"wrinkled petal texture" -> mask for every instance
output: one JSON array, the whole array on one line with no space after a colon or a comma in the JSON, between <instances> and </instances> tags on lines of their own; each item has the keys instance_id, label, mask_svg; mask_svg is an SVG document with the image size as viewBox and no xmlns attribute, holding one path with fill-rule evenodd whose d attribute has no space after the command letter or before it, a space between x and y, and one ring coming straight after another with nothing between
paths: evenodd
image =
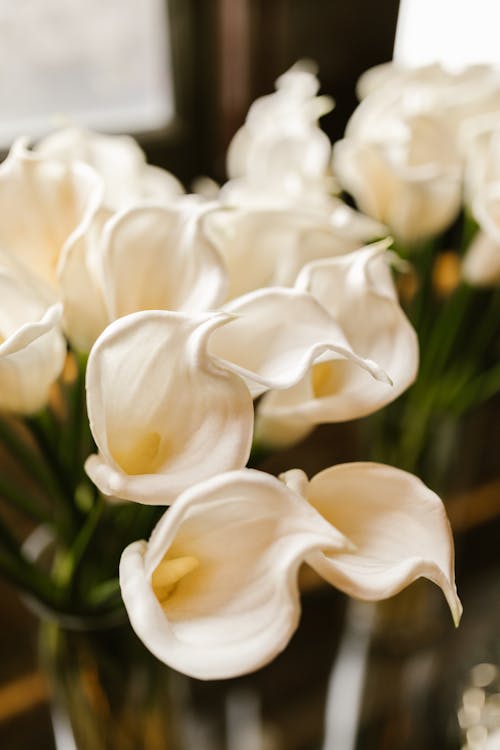
<instances>
[{"instance_id":1,"label":"wrinkled petal texture","mask_svg":"<svg viewBox=\"0 0 500 750\"><path fill-rule=\"evenodd\" d=\"M454 583L454 562L453 543L450 526L441 500L416 477L393 467L371 463L355 463L335 466L325 470L312 479L307 490L307 498L320 514L354 543L356 551L327 554L317 551L310 554L307 561L321 575L334 585L354 597L369 600L378 600L391 596L420 577L428 578L442 588L456 623L460 619L461 609Z\"/></svg>"},{"instance_id":2,"label":"wrinkled petal texture","mask_svg":"<svg viewBox=\"0 0 500 750\"><path fill-rule=\"evenodd\" d=\"M87 370L87 400L90 426L100 454L89 457L86 464L87 473L103 493L125 499L154 504L168 504L183 490L195 482L224 471L243 467L248 459L253 431L253 407L250 393L241 378L217 366L206 352L206 339L214 328L224 323L228 317L221 314L191 317L178 313L152 311L135 313L112 323L97 341L90 354Z\"/></svg>"},{"instance_id":3,"label":"wrinkled petal texture","mask_svg":"<svg viewBox=\"0 0 500 750\"><path fill-rule=\"evenodd\" d=\"M182 672L201 679L214 679L232 677L254 670L267 663L286 646L297 625L300 611L297 583L297 568L311 549L319 548L341 549L347 542L294 492L270 475L249 469L216 477L187 490L159 522L148 544L137 541L124 551L120 566L120 581L122 594L133 628L146 645L159 659Z\"/></svg>"}]
</instances>

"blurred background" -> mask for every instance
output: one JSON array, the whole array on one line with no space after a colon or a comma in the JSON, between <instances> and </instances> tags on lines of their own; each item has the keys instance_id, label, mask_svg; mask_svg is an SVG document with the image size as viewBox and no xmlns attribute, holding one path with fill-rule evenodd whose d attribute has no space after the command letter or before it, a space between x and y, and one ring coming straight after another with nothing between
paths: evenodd
<instances>
[{"instance_id":1,"label":"blurred background","mask_svg":"<svg viewBox=\"0 0 500 750\"><path fill-rule=\"evenodd\" d=\"M274 90L274 80L300 58L317 62L322 93L333 95L337 106L321 122L332 141L340 138L356 103L355 84L362 71L393 58L400 3L396 0L157 0L24 0L18 3L0 0L0 95L2 103L0 149L5 153L18 135L38 137L69 121L107 132L127 132L137 137L150 162L169 168L188 188L199 174L223 181L225 152L253 100ZM411 685L415 695L433 672L433 690L416 715L444 722L445 711L457 703L457 685L463 685L462 718L486 699L486 688L495 696L490 714L500 723L500 692L497 667L478 652L462 670L456 654L471 644L490 642L499 622L498 525L491 507L499 507L497 401L470 420L467 439L462 445L465 485L481 487L474 522L467 521L463 496L458 495L453 511L460 534L458 566L465 600L470 595L470 612L488 613L488 625L484 617L466 621L458 643L447 644L441 633L437 641L424 626L417 632L426 657L408 655L407 621L402 613L399 631L380 635L369 685L373 696L382 694L385 683ZM191 686L193 702L209 713L223 703L229 750L319 750L328 684L337 717L353 709L352 701L362 702L360 682L356 682L356 665L367 648L372 612L369 608L346 611L342 595L313 589L305 608L304 622L289 649L293 667L282 658L228 695L226 687L210 696L202 686ZM36 621L12 590L0 581L0 748L54 750L45 682L36 670ZM468 2L402 2L396 51L402 62L428 62L443 56L459 64L453 32L445 34L452 6L466 27L471 18L464 12L473 5L482 29L468 35L476 44L474 49L459 44L464 63L481 59L488 63L500 48L489 41L493 26L488 15L498 0ZM368 734L355 745L351 730L339 721L344 735L325 740L325 750L445 747L443 738L425 746L407 734L413 708L394 706L394 720L383 725L373 700L365 709L377 725L377 744ZM311 473L327 464L356 457L351 428L337 426L321 429L315 443L300 449L300 465ZM271 725L278 715L287 739L275 740L272 729L258 736L252 728L262 709ZM331 678L331 661L339 648L348 670ZM339 613L356 623L346 642L338 629ZM192 750L212 747L206 737L193 734ZM256 705L248 686L257 685L264 707ZM421 617L442 605L426 601ZM293 454L280 458L286 468L292 465ZM455 672L438 669L444 664L455 664ZM62 739L58 750L75 750ZM488 435L486 448L475 437ZM318 452L318 445L326 446L328 457ZM317 648L320 642L328 643L327 651ZM350 687L342 701L342 685Z\"/></svg>"}]
</instances>

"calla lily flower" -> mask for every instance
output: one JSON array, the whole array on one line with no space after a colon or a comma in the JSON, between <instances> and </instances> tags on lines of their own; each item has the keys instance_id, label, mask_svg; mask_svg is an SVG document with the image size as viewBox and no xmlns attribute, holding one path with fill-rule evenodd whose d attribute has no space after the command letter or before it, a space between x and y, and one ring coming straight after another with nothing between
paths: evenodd
<instances>
[{"instance_id":1,"label":"calla lily flower","mask_svg":"<svg viewBox=\"0 0 500 750\"><path fill-rule=\"evenodd\" d=\"M300 439L316 424L349 420L370 414L395 399L414 381L418 367L418 341L414 330L399 305L385 252L388 243L383 241L344 256L311 263L303 269L296 282L296 289L306 291L313 295L341 328L353 350L357 355L376 362L389 378L374 380L352 361L334 359L317 361L308 373L295 386L283 391L272 391L264 396L259 406L255 435L260 441L271 444L286 444Z\"/></svg>"},{"instance_id":2,"label":"calla lily flower","mask_svg":"<svg viewBox=\"0 0 500 750\"><path fill-rule=\"evenodd\" d=\"M334 170L341 184L355 199L360 210L386 225L402 243L411 244L417 243L444 230L453 220L460 208L462 164L454 140L443 122L431 116L420 114L411 115L396 112L392 119L382 117L377 127L370 128L375 115L370 111L371 96L363 101L355 115L356 125L347 128L346 137L334 145ZM374 93L376 114L385 102L377 102L378 95ZM366 115L367 125L362 125L362 115Z\"/></svg>"},{"instance_id":3,"label":"calla lily flower","mask_svg":"<svg viewBox=\"0 0 500 750\"><path fill-rule=\"evenodd\" d=\"M0 166L0 244L2 251L10 254L54 289L56 285L56 275L59 259L65 244L73 234L77 233L90 222L102 199L102 183L97 174L85 164L67 165L28 150L26 139L21 139L15 143L6 159Z\"/></svg>"},{"instance_id":4,"label":"calla lily flower","mask_svg":"<svg viewBox=\"0 0 500 750\"><path fill-rule=\"evenodd\" d=\"M334 103L329 97L316 96L320 83L305 63L298 63L277 80L275 93L258 99L252 104L243 127L238 130L229 146L227 158L227 170L230 180L222 189L223 200L251 202L259 193L265 192L264 200L284 193L289 200L306 200L310 203L323 202L331 190L333 181L330 168L331 144L328 138L318 125L318 119L332 109Z\"/></svg>"},{"instance_id":5,"label":"calla lily flower","mask_svg":"<svg viewBox=\"0 0 500 750\"><path fill-rule=\"evenodd\" d=\"M331 467L319 473L309 483L302 471L286 472L281 478L295 489L300 485L304 496L321 515L347 537L354 545L354 551L344 550L332 555L318 549L308 555L307 562L327 581L351 596L370 601L384 599L395 594L418 578L425 577L437 584L443 591L456 625L460 619L462 610L454 582L454 554L451 530L442 501L414 475L390 466L373 463L352 463Z\"/></svg>"},{"instance_id":6,"label":"calla lily flower","mask_svg":"<svg viewBox=\"0 0 500 750\"><path fill-rule=\"evenodd\" d=\"M389 597L422 575L437 583L443 590L457 623L462 609L454 587L453 544L446 515L439 498L413 476L390 467L374 464L351 464L329 468L309 481L300 469L285 473L281 481L259 471L245 470L214 477L185 491L160 521L149 542L137 541L123 551L120 567L120 582L123 599L134 631L160 660L184 673L202 679L230 678L257 669L271 660L286 646L299 622L297 571L304 560L329 582L356 597L373 600Z\"/></svg>"},{"instance_id":7,"label":"calla lily flower","mask_svg":"<svg viewBox=\"0 0 500 750\"><path fill-rule=\"evenodd\" d=\"M78 349L88 351L97 337L108 323L131 312L149 309L160 309L194 313L218 307L226 295L227 275L222 261L217 252L201 230L200 218L207 208L191 203L180 203L169 207L146 205L131 208L113 215L104 209L97 212L92 223L66 246L59 268L59 280L65 311L65 326L69 337Z\"/></svg>"},{"instance_id":8,"label":"calla lily flower","mask_svg":"<svg viewBox=\"0 0 500 750\"><path fill-rule=\"evenodd\" d=\"M59 328L62 312L61 306L57 304L48 307L44 298L40 295L36 283L31 284L28 279L14 275L10 270L1 267L0 272L0 410L23 414L31 414L42 408L47 401L50 388L62 371L66 355L66 343Z\"/></svg>"},{"instance_id":9,"label":"calla lily flower","mask_svg":"<svg viewBox=\"0 0 500 750\"><path fill-rule=\"evenodd\" d=\"M210 354L218 357L222 365L244 377L254 397L270 389L289 389L303 378L317 360L332 362L347 360L366 371L372 377L388 384L389 378L383 370L375 361L359 356L351 347L338 323L310 293L296 289L270 288L255 291L238 298L224 307L224 311L234 317L227 325L212 332L209 344Z\"/></svg>"},{"instance_id":10,"label":"calla lily flower","mask_svg":"<svg viewBox=\"0 0 500 750\"><path fill-rule=\"evenodd\" d=\"M307 554L318 547L332 552L349 546L349 542L297 495L274 477L251 469L212 478L189 489L178 498L156 527L149 543L139 541L126 548L122 555L120 574L122 596L135 632L158 658L181 672L203 679L215 679L235 676L254 670L270 661L285 647L297 626L300 614L297 571Z\"/></svg>"},{"instance_id":11,"label":"calla lily flower","mask_svg":"<svg viewBox=\"0 0 500 750\"><path fill-rule=\"evenodd\" d=\"M203 230L224 260L229 278L229 299L265 286L292 286L301 268L313 260L331 257L353 251L363 243L384 235L384 227L350 209L337 200L328 211L309 211L289 206L285 209L275 210L267 208L226 208L208 211L203 218Z\"/></svg>"},{"instance_id":12,"label":"calla lily flower","mask_svg":"<svg viewBox=\"0 0 500 750\"><path fill-rule=\"evenodd\" d=\"M229 315L209 314L190 317L180 313L147 310L124 317L111 324L98 339L90 354L87 369L87 402L90 425L99 453L88 458L85 467L88 475L104 494L148 504L168 504L184 489L196 482L224 471L244 467L249 455L253 429L253 406L250 394L242 379L218 365L207 352L207 340L213 330L228 321Z\"/></svg>"},{"instance_id":13,"label":"calla lily flower","mask_svg":"<svg viewBox=\"0 0 500 750\"><path fill-rule=\"evenodd\" d=\"M180 183L172 174L156 166L147 164L143 151L132 137L125 135L107 135L75 127L69 127L51 134L38 142L35 149L39 154L70 164L77 162L84 162L93 168L102 178L104 185L104 207L113 210L120 210L140 201L170 202L184 192Z\"/></svg>"}]
</instances>

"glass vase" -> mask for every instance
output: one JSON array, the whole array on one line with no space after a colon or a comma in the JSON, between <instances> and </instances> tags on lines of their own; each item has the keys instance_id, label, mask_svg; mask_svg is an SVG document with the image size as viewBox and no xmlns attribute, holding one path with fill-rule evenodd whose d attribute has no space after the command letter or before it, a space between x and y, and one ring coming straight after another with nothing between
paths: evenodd
<instances>
[{"instance_id":1,"label":"glass vase","mask_svg":"<svg viewBox=\"0 0 500 750\"><path fill-rule=\"evenodd\" d=\"M128 623L107 627L95 627L89 622L71 623L72 627L50 620L41 621L39 634L40 664L49 686L51 711L56 750L182 750L178 723L179 713L175 706L176 696L181 692L176 686L183 678L156 660L136 638Z\"/></svg>"}]
</instances>

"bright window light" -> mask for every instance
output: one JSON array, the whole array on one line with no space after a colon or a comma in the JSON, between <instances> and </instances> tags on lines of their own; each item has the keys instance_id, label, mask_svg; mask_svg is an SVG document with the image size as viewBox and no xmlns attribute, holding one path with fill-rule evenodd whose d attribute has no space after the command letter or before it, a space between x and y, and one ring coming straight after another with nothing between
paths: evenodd
<instances>
[{"instance_id":1,"label":"bright window light","mask_svg":"<svg viewBox=\"0 0 500 750\"><path fill-rule=\"evenodd\" d=\"M499 40L500 20L500 0L401 0L398 20L394 53L394 60L401 65L412 67L437 62L448 68L455 69L471 64L483 63L500 64L500 44Z\"/></svg>"},{"instance_id":2,"label":"bright window light","mask_svg":"<svg viewBox=\"0 0 500 750\"><path fill-rule=\"evenodd\" d=\"M27 0L14 3L10 0L0 0L0 27L2 34L0 49L0 97L2 112L0 120L0 147L7 147L20 133L37 137L62 124L73 123L104 131L134 133L151 131L165 126L174 116L173 88L170 58L168 20L165 0Z\"/></svg>"}]
</instances>

